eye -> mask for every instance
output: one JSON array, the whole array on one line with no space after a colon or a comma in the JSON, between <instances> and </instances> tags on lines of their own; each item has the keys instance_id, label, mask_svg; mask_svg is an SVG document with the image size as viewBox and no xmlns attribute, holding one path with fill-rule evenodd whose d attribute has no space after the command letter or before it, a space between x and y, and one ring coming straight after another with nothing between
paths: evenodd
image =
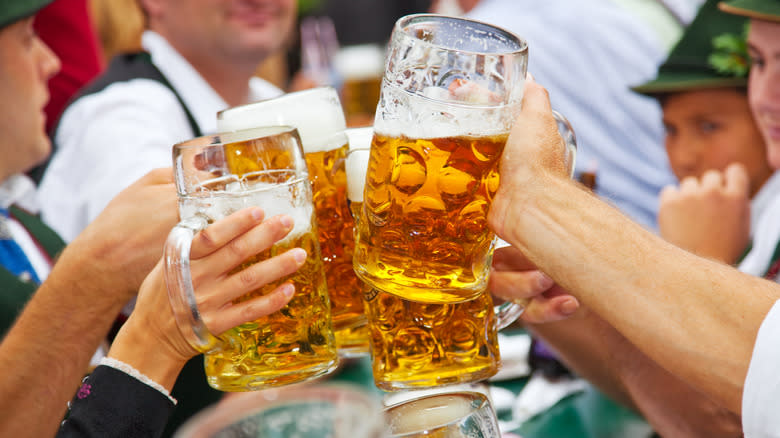
<instances>
[{"instance_id":1,"label":"eye","mask_svg":"<svg viewBox=\"0 0 780 438\"><path fill-rule=\"evenodd\" d=\"M708 121L703 121L699 123L699 130L703 133L711 133L717 131L720 127L720 125L716 123Z\"/></svg>"},{"instance_id":2,"label":"eye","mask_svg":"<svg viewBox=\"0 0 780 438\"><path fill-rule=\"evenodd\" d=\"M749 56L749 60L751 68L755 68L760 69L764 67L765 65L765 59L758 54L759 53L751 52Z\"/></svg>"}]
</instances>

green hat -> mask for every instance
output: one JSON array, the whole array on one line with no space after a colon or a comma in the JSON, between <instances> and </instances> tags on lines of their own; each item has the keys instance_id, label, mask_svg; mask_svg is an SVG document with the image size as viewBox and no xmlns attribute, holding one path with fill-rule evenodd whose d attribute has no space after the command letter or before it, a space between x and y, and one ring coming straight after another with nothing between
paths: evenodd
<instances>
[{"instance_id":1,"label":"green hat","mask_svg":"<svg viewBox=\"0 0 780 438\"><path fill-rule=\"evenodd\" d=\"M32 16L42 8L52 2L54 0L2 0L0 3L0 29L19 20Z\"/></svg>"},{"instance_id":2,"label":"green hat","mask_svg":"<svg viewBox=\"0 0 780 438\"><path fill-rule=\"evenodd\" d=\"M720 9L728 13L749 17L755 19L777 22L780 22L780 0L730 0L719 4Z\"/></svg>"},{"instance_id":3,"label":"green hat","mask_svg":"<svg viewBox=\"0 0 780 438\"><path fill-rule=\"evenodd\" d=\"M670 53L667 59L659 68L656 78L642 85L631 88L636 92L652 96L669 93L703 89L746 86L749 67L749 59L745 42L748 19L721 12L717 6L719 0L707 0Z\"/></svg>"}]
</instances>

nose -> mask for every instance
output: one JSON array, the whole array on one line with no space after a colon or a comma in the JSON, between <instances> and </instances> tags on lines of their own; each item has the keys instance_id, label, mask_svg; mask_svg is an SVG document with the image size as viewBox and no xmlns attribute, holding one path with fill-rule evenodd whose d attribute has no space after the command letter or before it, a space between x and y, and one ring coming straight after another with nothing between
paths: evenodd
<instances>
[{"instance_id":1,"label":"nose","mask_svg":"<svg viewBox=\"0 0 780 438\"><path fill-rule=\"evenodd\" d=\"M698 176L698 167L700 160L700 148L698 142L689 136L679 133L674 136L667 135L666 140L666 146L668 158L673 171L678 178L683 178L687 176Z\"/></svg>"},{"instance_id":2,"label":"nose","mask_svg":"<svg viewBox=\"0 0 780 438\"><path fill-rule=\"evenodd\" d=\"M39 60L40 72L44 79L48 80L55 75L61 70L61 61L53 51L49 48L47 44L38 38L37 37L37 42L40 48L40 53Z\"/></svg>"}]
</instances>

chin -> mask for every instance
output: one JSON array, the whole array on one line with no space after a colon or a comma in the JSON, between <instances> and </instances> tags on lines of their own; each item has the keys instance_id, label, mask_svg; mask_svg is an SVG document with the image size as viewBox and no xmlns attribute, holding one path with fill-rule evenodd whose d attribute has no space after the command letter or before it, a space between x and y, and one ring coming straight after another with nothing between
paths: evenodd
<instances>
[{"instance_id":1,"label":"chin","mask_svg":"<svg viewBox=\"0 0 780 438\"><path fill-rule=\"evenodd\" d=\"M780 142L774 141L776 142L769 142L767 145L768 157L768 161L771 166L774 170L780 170Z\"/></svg>"}]
</instances>

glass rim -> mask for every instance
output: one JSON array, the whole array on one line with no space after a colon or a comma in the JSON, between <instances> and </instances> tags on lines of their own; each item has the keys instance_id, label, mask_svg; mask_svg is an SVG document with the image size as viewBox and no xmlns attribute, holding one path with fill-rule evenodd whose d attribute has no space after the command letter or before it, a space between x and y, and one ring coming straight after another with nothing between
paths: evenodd
<instances>
[{"instance_id":1,"label":"glass rim","mask_svg":"<svg viewBox=\"0 0 780 438\"><path fill-rule=\"evenodd\" d=\"M191 418L174 435L174 437L206 436L243 419L259 413L266 409L285 405L296 401L305 402L326 402L331 401L335 403L348 402L360 408L364 408L371 418L365 425L366 430L360 432L371 432L377 427L384 427L384 421L383 410L380 402L357 386L344 383L325 383L313 386L306 385L284 388L272 388L262 391L245 392L206 408Z\"/></svg>"},{"instance_id":2,"label":"glass rim","mask_svg":"<svg viewBox=\"0 0 780 438\"><path fill-rule=\"evenodd\" d=\"M294 137L299 138L296 128L288 125L277 125L275 126L265 126L233 131L229 131L200 136L177 143L173 145L173 150L181 150L206 147L211 146L222 146L234 143L251 140L257 140L281 135L291 133ZM301 140L297 140L299 144Z\"/></svg>"},{"instance_id":3,"label":"glass rim","mask_svg":"<svg viewBox=\"0 0 780 438\"><path fill-rule=\"evenodd\" d=\"M528 44L526 40L515 33L498 26L482 21L473 19L432 13L420 13L407 15L398 19L394 25L393 29L393 33L397 33L427 46L444 50L455 51L466 54L503 56L504 55L527 55L528 51ZM440 22L444 20L469 24L475 24L490 29L508 39L517 42L520 48L516 50L499 51L487 53L483 52L462 49L434 43L420 39L408 31L410 25L427 21L434 22Z\"/></svg>"}]
</instances>

